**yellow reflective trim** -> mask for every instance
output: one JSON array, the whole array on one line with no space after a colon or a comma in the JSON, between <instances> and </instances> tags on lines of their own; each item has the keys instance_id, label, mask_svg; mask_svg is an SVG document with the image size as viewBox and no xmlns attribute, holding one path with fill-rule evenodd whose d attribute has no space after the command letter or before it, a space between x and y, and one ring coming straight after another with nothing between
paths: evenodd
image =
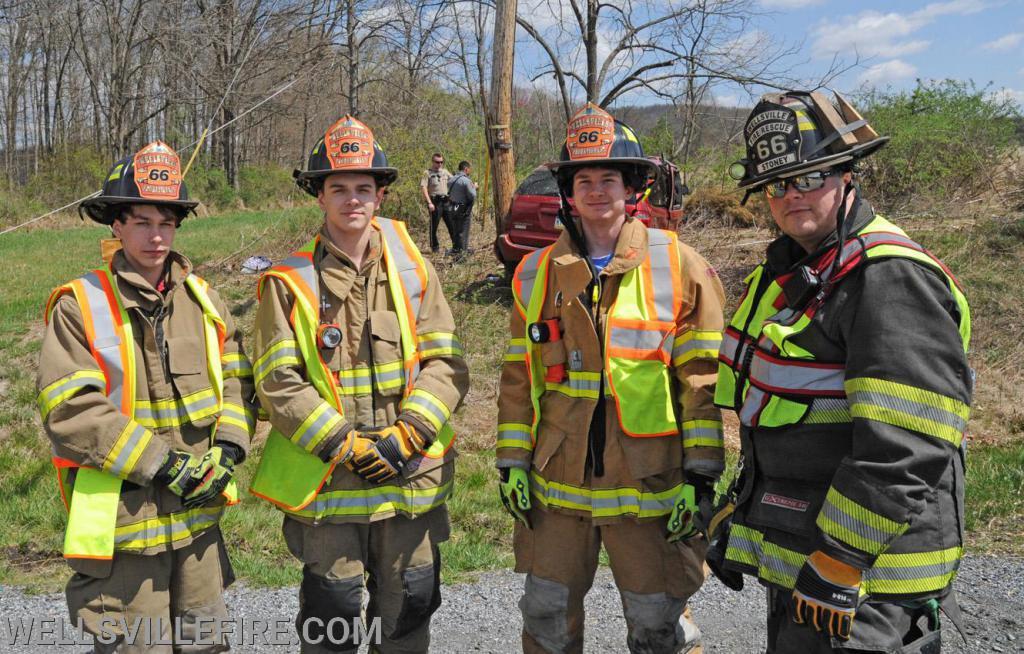
<instances>
[{"instance_id":1,"label":"yellow reflective trim","mask_svg":"<svg viewBox=\"0 0 1024 654\"><path fill-rule=\"evenodd\" d=\"M443 504L451 493L454 479L432 488L420 489L394 485L382 485L360 490L339 490L319 493L311 503L298 510L287 510L287 513L308 518L320 518L328 516L372 516L383 513L397 512L412 515L422 514Z\"/></svg>"},{"instance_id":2,"label":"yellow reflective trim","mask_svg":"<svg viewBox=\"0 0 1024 654\"><path fill-rule=\"evenodd\" d=\"M245 407L229 402L225 402L222 412L218 420L218 425L229 425L237 428L250 436L254 434L256 420L253 411Z\"/></svg>"},{"instance_id":3,"label":"yellow reflective trim","mask_svg":"<svg viewBox=\"0 0 1024 654\"><path fill-rule=\"evenodd\" d=\"M498 434L496 448L517 448L531 450L533 449L533 442L531 425L523 423L499 423L497 430Z\"/></svg>"},{"instance_id":4,"label":"yellow reflective trim","mask_svg":"<svg viewBox=\"0 0 1024 654\"><path fill-rule=\"evenodd\" d=\"M909 528L909 523L899 523L866 508L843 495L832 486L827 493L826 500L816 519L817 526L825 533L849 545L868 553L877 555L886 549L893 540Z\"/></svg>"},{"instance_id":5,"label":"yellow reflective trim","mask_svg":"<svg viewBox=\"0 0 1024 654\"><path fill-rule=\"evenodd\" d=\"M111 172L106 181L114 181L120 178L124 165L125 164L118 164Z\"/></svg>"},{"instance_id":6,"label":"yellow reflective trim","mask_svg":"<svg viewBox=\"0 0 1024 654\"><path fill-rule=\"evenodd\" d=\"M253 366L255 375L255 385L259 386L270 372L281 366L287 365L298 366L302 364L298 342L292 339L284 339L274 344L256 360Z\"/></svg>"},{"instance_id":7,"label":"yellow reflective trim","mask_svg":"<svg viewBox=\"0 0 1024 654\"><path fill-rule=\"evenodd\" d=\"M251 363L245 355L241 353L231 353L223 355L221 362L224 378L241 377L251 377L253 374L253 368Z\"/></svg>"},{"instance_id":8,"label":"yellow reflective trim","mask_svg":"<svg viewBox=\"0 0 1024 654\"><path fill-rule=\"evenodd\" d=\"M862 377L847 380L844 386L850 402L851 417L868 419L943 439L959 448L970 410L967 405L952 398L920 388L875 378Z\"/></svg>"},{"instance_id":9,"label":"yellow reflective trim","mask_svg":"<svg viewBox=\"0 0 1024 654\"><path fill-rule=\"evenodd\" d=\"M133 470L135 465L151 439L152 433L134 420L128 420L104 461L102 466L103 470L121 478L126 478ZM123 459L121 454L127 450L127 457Z\"/></svg>"},{"instance_id":10,"label":"yellow reflective trim","mask_svg":"<svg viewBox=\"0 0 1024 654\"><path fill-rule=\"evenodd\" d=\"M463 356L464 351L460 341L454 333L437 331L438 332L428 332L418 336L418 346L421 359L444 356Z\"/></svg>"},{"instance_id":11,"label":"yellow reflective trim","mask_svg":"<svg viewBox=\"0 0 1024 654\"><path fill-rule=\"evenodd\" d=\"M722 448L724 444L723 426L721 421L713 420L688 420L682 422L683 447L711 447Z\"/></svg>"},{"instance_id":12,"label":"yellow reflective trim","mask_svg":"<svg viewBox=\"0 0 1024 654\"><path fill-rule=\"evenodd\" d=\"M296 429L290 438L292 442L309 452L313 450L327 434L334 430L342 421L341 415L326 402L322 401L317 405Z\"/></svg>"},{"instance_id":13,"label":"yellow reflective trim","mask_svg":"<svg viewBox=\"0 0 1024 654\"><path fill-rule=\"evenodd\" d=\"M97 388L103 393L106 388L106 379L101 370L83 370L64 377L50 384L40 391L36 401L42 420L45 422L50 412L62 403L75 395L85 386Z\"/></svg>"},{"instance_id":14,"label":"yellow reflective trim","mask_svg":"<svg viewBox=\"0 0 1024 654\"><path fill-rule=\"evenodd\" d=\"M682 489L683 484L679 484L667 490L655 493L645 491L632 487L626 487L602 489L590 489L547 480L535 471L531 471L531 494L543 506L573 509L590 513L592 517L611 517L629 515L640 517L656 517L670 514L673 507L673 501Z\"/></svg>"},{"instance_id":15,"label":"yellow reflective trim","mask_svg":"<svg viewBox=\"0 0 1024 654\"><path fill-rule=\"evenodd\" d=\"M402 410L410 410L425 418L436 430L440 430L450 417L450 409L435 395L423 389L415 388L401 403Z\"/></svg>"},{"instance_id":16,"label":"yellow reflective trim","mask_svg":"<svg viewBox=\"0 0 1024 654\"><path fill-rule=\"evenodd\" d=\"M157 517L134 523L117 527L114 534L115 546L117 550L139 550L154 546L168 544L194 536L217 524L224 506L202 507Z\"/></svg>"}]
</instances>

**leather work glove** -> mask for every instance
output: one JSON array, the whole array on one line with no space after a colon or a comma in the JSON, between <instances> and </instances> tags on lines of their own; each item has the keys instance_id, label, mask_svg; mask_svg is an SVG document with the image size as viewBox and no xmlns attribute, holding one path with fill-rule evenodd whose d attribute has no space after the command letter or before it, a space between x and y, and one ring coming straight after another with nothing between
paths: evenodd
<instances>
[{"instance_id":1,"label":"leather work glove","mask_svg":"<svg viewBox=\"0 0 1024 654\"><path fill-rule=\"evenodd\" d=\"M861 570L840 561L819 550L812 553L799 572L793 592L795 607L794 621L799 624L811 623L817 631L824 631L832 636L845 640L849 639L857 606L862 574Z\"/></svg>"},{"instance_id":2,"label":"leather work glove","mask_svg":"<svg viewBox=\"0 0 1024 654\"><path fill-rule=\"evenodd\" d=\"M208 483L214 474L214 462L209 456L192 454L187 452L172 450L154 477L155 481L164 485L172 492L185 499L204 483Z\"/></svg>"},{"instance_id":3,"label":"leather work glove","mask_svg":"<svg viewBox=\"0 0 1024 654\"><path fill-rule=\"evenodd\" d=\"M684 484L682 488L673 501L673 508L667 523L668 532L667 541L674 542L689 538L699 533L694 520L695 513L697 509L696 491L694 486L690 484Z\"/></svg>"},{"instance_id":4,"label":"leather work glove","mask_svg":"<svg viewBox=\"0 0 1024 654\"><path fill-rule=\"evenodd\" d=\"M736 505L730 496L726 494L721 497L718 503L713 506L701 504L699 514L695 518L698 527L708 540L708 549L705 555L705 561L714 576L727 587L736 591L742 591L744 584L743 575L737 571L725 568L724 564L732 518Z\"/></svg>"},{"instance_id":5,"label":"leather work glove","mask_svg":"<svg viewBox=\"0 0 1024 654\"><path fill-rule=\"evenodd\" d=\"M502 503L513 518L523 523L527 528L532 529L529 513L531 506L530 488L528 471L522 468L515 467L499 468L499 491Z\"/></svg>"},{"instance_id":6,"label":"leather work glove","mask_svg":"<svg viewBox=\"0 0 1024 654\"><path fill-rule=\"evenodd\" d=\"M183 497L183 505L187 508L201 506L220 496L233 477L235 461L242 458L240 449L231 444L221 444L213 446L204 456L203 460L209 459L212 463L212 473L203 482L190 493Z\"/></svg>"},{"instance_id":7,"label":"leather work glove","mask_svg":"<svg viewBox=\"0 0 1024 654\"><path fill-rule=\"evenodd\" d=\"M375 444L375 439L369 438L346 424L336 432L327 437L318 452L319 458L325 463L343 463L353 471L352 460L367 452Z\"/></svg>"},{"instance_id":8,"label":"leather work glove","mask_svg":"<svg viewBox=\"0 0 1024 654\"><path fill-rule=\"evenodd\" d=\"M402 473L406 464L412 456L421 452L426 448L427 442L412 426L402 421L397 421L394 425L365 432L364 436L377 439L362 455L352 457L351 464L354 472L367 481L378 484L396 477Z\"/></svg>"}]
</instances>

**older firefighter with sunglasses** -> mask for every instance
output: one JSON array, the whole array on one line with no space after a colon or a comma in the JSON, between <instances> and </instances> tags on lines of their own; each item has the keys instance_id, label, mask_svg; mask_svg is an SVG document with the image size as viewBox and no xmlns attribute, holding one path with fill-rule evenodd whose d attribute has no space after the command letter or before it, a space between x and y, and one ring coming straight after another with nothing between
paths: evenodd
<instances>
[{"instance_id":1,"label":"older firefighter with sunglasses","mask_svg":"<svg viewBox=\"0 0 1024 654\"><path fill-rule=\"evenodd\" d=\"M700 652L700 631L690 617L687 602L704 581L702 562L705 546L693 522L698 502L710 503L714 483L724 467L721 416L713 402L716 362L723 324L723 290L713 268L674 233L650 228L626 214L625 203L657 170L645 156L633 130L590 103L570 120L561 159L549 165L562 193L564 232L554 244L526 256L514 274L511 340L501 376L497 454L502 499L516 520L514 542L517 572L527 573L521 602L524 652L582 652L584 624L583 600L592 583L603 544L622 598L630 652Z\"/></svg>"},{"instance_id":2,"label":"older firefighter with sunglasses","mask_svg":"<svg viewBox=\"0 0 1024 654\"><path fill-rule=\"evenodd\" d=\"M958 610L952 587L964 544L964 435L974 383L966 356L970 333L970 313L962 288L947 267L895 225L874 212L856 180L854 164L886 143L842 96L789 91L764 96L749 116L744 131L748 156L730 171L748 193L763 191L782 235L768 246L766 259L746 278L747 287L721 346L716 403L739 414L742 449L738 481L711 517L709 564L726 583L738 589L749 574L768 589L768 653L855 651L929 653L940 651L940 610L957 623Z\"/></svg>"},{"instance_id":3,"label":"older firefighter with sunglasses","mask_svg":"<svg viewBox=\"0 0 1024 654\"><path fill-rule=\"evenodd\" d=\"M297 623L302 652L357 651L365 588L369 596L367 621L380 620L381 642L372 645L375 652L427 652L431 616L440 604L440 562L438 545L450 535L446 501L452 493L455 455L449 419L467 392L468 372L437 274L420 253L402 222L375 216L386 188L398 178L369 127L348 115L331 126L310 152L306 169L295 173L297 184L316 199L324 214L324 225L310 242L265 274L259 285L260 303L256 318L254 369L258 394L273 426L250 490L284 511L283 535L291 553L304 563ZM342 619L348 628L331 627Z\"/></svg>"},{"instance_id":4,"label":"older firefighter with sunglasses","mask_svg":"<svg viewBox=\"0 0 1024 654\"><path fill-rule=\"evenodd\" d=\"M238 499L232 473L245 457L255 425L252 370L227 307L214 290L195 274L188 259L171 248L180 223L198 203L188 197L177 153L158 140L113 165L100 194L81 203L79 211L111 229L120 246L109 263L55 290L48 303L38 378L38 403L44 426L52 442L62 497L69 511L63 554L75 573L65 589L70 612L94 637L96 652L168 652L173 651L216 652L228 650L216 623L228 619L222 592L234 579L218 524L225 507Z\"/></svg>"}]
</instances>

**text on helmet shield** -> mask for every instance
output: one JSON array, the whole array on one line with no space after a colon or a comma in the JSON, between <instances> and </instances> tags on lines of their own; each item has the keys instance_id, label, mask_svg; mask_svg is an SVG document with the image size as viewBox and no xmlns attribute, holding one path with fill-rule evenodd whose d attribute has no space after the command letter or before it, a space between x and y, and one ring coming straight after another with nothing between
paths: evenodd
<instances>
[{"instance_id":1,"label":"text on helmet shield","mask_svg":"<svg viewBox=\"0 0 1024 654\"><path fill-rule=\"evenodd\" d=\"M333 170L371 168L374 153L372 132L362 122L347 116L336 122L327 132L325 139L326 154Z\"/></svg>"},{"instance_id":2,"label":"text on helmet shield","mask_svg":"<svg viewBox=\"0 0 1024 654\"><path fill-rule=\"evenodd\" d=\"M571 160L579 160L607 158L610 154L613 146L615 129L614 120L610 114L595 105L589 103L569 120L567 131L566 147Z\"/></svg>"},{"instance_id":3,"label":"text on helmet shield","mask_svg":"<svg viewBox=\"0 0 1024 654\"><path fill-rule=\"evenodd\" d=\"M182 178L181 173L180 160L175 152L167 145L159 141L151 143L135 154L133 160L134 178L140 197L147 199L162 200L175 200L179 199Z\"/></svg>"}]
</instances>

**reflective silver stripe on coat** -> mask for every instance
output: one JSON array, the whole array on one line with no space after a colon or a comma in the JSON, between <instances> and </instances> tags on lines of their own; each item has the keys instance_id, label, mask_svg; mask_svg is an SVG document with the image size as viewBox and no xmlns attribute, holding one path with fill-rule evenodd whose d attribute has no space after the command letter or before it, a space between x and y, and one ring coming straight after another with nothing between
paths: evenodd
<instances>
[{"instance_id":1,"label":"reflective silver stripe on coat","mask_svg":"<svg viewBox=\"0 0 1024 654\"><path fill-rule=\"evenodd\" d=\"M616 326L612 326L609 341L610 347L618 347L648 351L662 350L667 358L671 356L671 344L670 335L659 331Z\"/></svg>"},{"instance_id":2,"label":"reflective silver stripe on coat","mask_svg":"<svg viewBox=\"0 0 1024 654\"><path fill-rule=\"evenodd\" d=\"M736 350L740 343L740 339L728 331L723 333L722 341L719 350L719 360L728 365L732 365L743 360L750 345L749 339L744 339L744 344L737 355Z\"/></svg>"},{"instance_id":3,"label":"reflective silver stripe on coat","mask_svg":"<svg viewBox=\"0 0 1024 654\"><path fill-rule=\"evenodd\" d=\"M117 458L107 471L111 474L118 477L122 477L125 472L125 468L135 452L136 448L146 435L147 431L142 425L136 423L133 427L128 440L124 443L119 452Z\"/></svg>"},{"instance_id":4,"label":"reflective silver stripe on coat","mask_svg":"<svg viewBox=\"0 0 1024 654\"><path fill-rule=\"evenodd\" d=\"M675 317L673 298L673 288L676 281L672 274L670 257L676 256L676 249L672 247L672 240L668 233L659 229L648 229L648 255L651 265L651 280L653 287L650 291L653 298L656 313L655 320L670 322L674 321Z\"/></svg>"},{"instance_id":5,"label":"reflective silver stripe on coat","mask_svg":"<svg viewBox=\"0 0 1024 654\"><path fill-rule=\"evenodd\" d=\"M418 318L425 288L423 286L419 275L417 263L405 249L404 242L393 220L381 218L376 218L377 222L384 240L387 254L391 259L399 273L401 283L410 303L412 314L409 318L414 322Z\"/></svg>"},{"instance_id":6,"label":"reflective silver stripe on coat","mask_svg":"<svg viewBox=\"0 0 1024 654\"><path fill-rule=\"evenodd\" d=\"M784 363L773 360L761 349L755 353L750 369L750 381L769 391L812 395L830 393L841 396L845 395L844 381L845 371L845 364L825 364L811 365L788 360Z\"/></svg>"},{"instance_id":7,"label":"reflective silver stripe on coat","mask_svg":"<svg viewBox=\"0 0 1024 654\"><path fill-rule=\"evenodd\" d=\"M280 266L285 266L291 268L295 273L306 285L312 293L315 300L314 305L312 308L319 316L319 284L316 270L311 255L309 259L303 256L291 256L282 261Z\"/></svg>"},{"instance_id":8,"label":"reflective silver stripe on coat","mask_svg":"<svg viewBox=\"0 0 1024 654\"><path fill-rule=\"evenodd\" d=\"M528 255L521 264L518 272L515 278L521 283L522 295L517 295L518 300L524 309L528 308L533 291L540 265L541 257L544 251L543 249L538 249ZM515 291L515 284L513 284L513 290Z\"/></svg>"},{"instance_id":9,"label":"reflective silver stripe on coat","mask_svg":"<svg viewBox=\"0 0 1024 654\"><path fill-rule=\"evenodd\" d=\"M147 541L156 538L162 539L157 543L153 543L153 545L170 542L178 539L182 532L195 532L197 527L207 527L217 522L219 517L218 513L198 513L175 519L168 524L162 524L132 532L115 534L115 545L122 545L128 542L139 540Z\"/></svg>"},{"instance_id":10,"label":"reflective silver stripe on coat","mask_svg":"<svg viewBox=\"0 0 1024 654\"><path fill-rule=\"evenodd\" d=\"M115 308L111 307L99 276L95 270L82 277L85 293L93 323L94 335L93 348L103 361L107 380L107 397L120 409L124 404L123 392L134 393L135 389L124 389L125 373L121 357L120 340L113 312Z\"/></svg>"}]
</instances>

